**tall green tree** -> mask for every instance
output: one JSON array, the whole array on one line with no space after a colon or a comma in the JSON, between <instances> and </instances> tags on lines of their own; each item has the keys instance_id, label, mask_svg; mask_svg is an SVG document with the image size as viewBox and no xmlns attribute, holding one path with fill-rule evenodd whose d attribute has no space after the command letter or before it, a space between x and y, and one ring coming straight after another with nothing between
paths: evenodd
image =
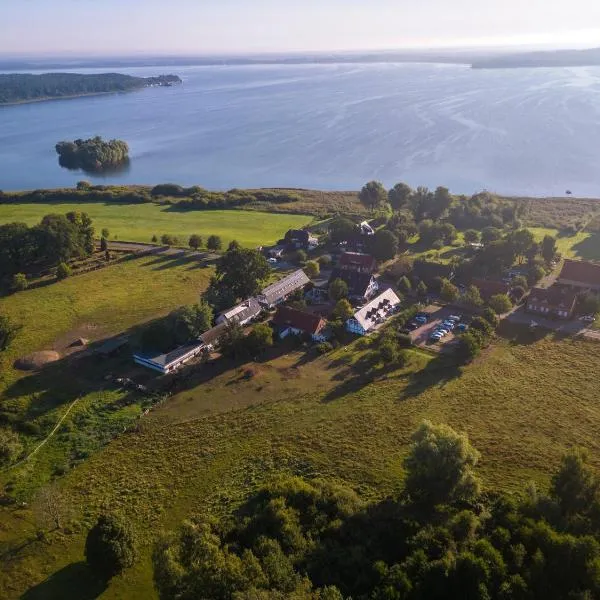
<instances>
[{"instance_id":1,"label":"tall green tree","mask_svg":"<svg viewBox=\"0 0 600 600\"><path fill-rule=\"evenodd\" d=\"M377 181L371 181L364 185L359 194L359 199L361 203L371 210L374 210L382 206L387 202L388 196L387 192L382 184Z\"/></svg>"},{"instance_id":2,"label":"tall green tree","mask_svg":"<svg viewBox=\"0 0 600 600\"><path fill-rule=\"evenodd\" d=\"M332 281L329 285L329 297L332 301L337 302L342 299L347 298L349 292L347 284L341 279L337 278Z\"/></svg>"},{"instance_id":3,"label":"tall green tree","mask_svg":"<svg viewBox=\"0 0 600 600\"><path fill-rule=\"evenodd\" d=\"M394 210L399 210L407 206L410 198L413 193L413 191L411 187L405 183L400 182L390 189L388 193L388 199L390 204Z\"/></svg>"},{"instance_id":4,"label":"tall green tree","mask_svg":"<svg viewBox=\"0 0 600 600\"><path fill-rule=\"evenodd\" d=\"M549 235L545 235L542 241L541 246L541 252L542 256L547 264L551 263L554 259L556 255L557 251L557 241L555 237Z\"/></svg>"},{"instance_id":5,"label":"tall green tree","mask_svg":"<svg viewBox=\"0 0 600 600\"><path fill-rule=\"evenodd\" d=\"M377 261L382 262L393 259L398 251L398 239L390 230L382 229L376 232L371 238L369 245L370 252Z\"/></svg>"}]
</instances>

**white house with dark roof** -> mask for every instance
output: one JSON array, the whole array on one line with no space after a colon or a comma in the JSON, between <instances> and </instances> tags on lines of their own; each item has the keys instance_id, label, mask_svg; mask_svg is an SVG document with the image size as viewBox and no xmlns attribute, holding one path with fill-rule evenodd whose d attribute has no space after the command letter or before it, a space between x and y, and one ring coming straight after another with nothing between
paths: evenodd
<instances>
[{"instance_id":1,"label":"white house with dark roof","mask_svg":"<svg viewBox=\"0 0 600 600\"><path fill-rule=\"evenodd\" d=\"M205 344L201 340L190 344L181 346L168 353L137 353L133 355L134 362L139 365L167 375L177 370L187 362L201 354L205 348Z\"/></svg>"},{"instance_id":2,"label":"white house with dark roof","mask_svg":"<svg viewBox=\"0 0 600 600\"><path fill-rule=\"evenodd\" d=\"M346 322L346 331L360 335L366 335L385 322L395 311L400 304L400 300L392 289L387 289L360 309L350 318Z\"/></svg>"},{"instance_id":3,"label":"white house with dark roof","mask_svg":"<svg viewBox=\"0 0 600 600\"><path fill-rule=\"evenodd\" d=\"M272 308L283 302L292 294L298 290L300 290L310 283L310 280L303 270L299 269L276 282L263 289L257 300L263 308Z\"/></svg>"}]
</instances>

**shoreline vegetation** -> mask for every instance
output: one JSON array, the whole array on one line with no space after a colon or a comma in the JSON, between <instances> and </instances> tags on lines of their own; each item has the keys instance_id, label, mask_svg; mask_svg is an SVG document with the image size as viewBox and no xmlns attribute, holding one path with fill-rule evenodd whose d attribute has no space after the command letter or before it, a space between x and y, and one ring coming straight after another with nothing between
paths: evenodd
<instances>
[{"instance_id":1,"label":"shoreline vegetation","mask_svg":"<svg viewBox=\"0 0 600 600\"><path fill-rule=\"evenodd\" d=\"M183 82L177 75L162 75L154 77L137 77L116 73L92 74L58 73L47 73L38 75L23 73L0 74L0 106L6 106L60 99L69 99L80 97L132 91L150 87L169 87Z\"/></svg>"}]
</instances>

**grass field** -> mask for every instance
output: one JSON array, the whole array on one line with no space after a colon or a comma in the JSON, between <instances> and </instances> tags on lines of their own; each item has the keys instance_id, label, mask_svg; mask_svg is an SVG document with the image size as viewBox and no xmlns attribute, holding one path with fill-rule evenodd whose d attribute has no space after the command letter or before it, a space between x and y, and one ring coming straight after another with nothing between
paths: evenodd
<instances>
[{"instance_id":1,"label":"grass field","mask_svg":"<svg viewBox=\"0 0 600 600\"><path fill-rule=\"evenodd\" d=\"M227 513L262 482L279 473L333 477L350 485L371 499L393 492L402 483L402 461L411 433L424 417L467 431L473 443L482 453L481 470L485 481L493 488L519 492L531 478L544 485L565 449L575 444L590 448L593 463L600 467L600 446L596 438L600 420L596 375L600 358L591 342L545 339L503 340L466 369L458 370L420 353L413 353L409 367L367 378L356 368L362 354L353 343L332 355L308 360L298 352L276 357L263 364L205 373L147 419L142 430L122 436L65 476L62 482L64 493L77 514L70 534L52 535L49 542L30 541L5 568L0 595L15 597L34 584L26 598L64 598L68 584L86 598L86 587L92 585L81 564L85 529L105 506L126 514L143 538L142 557L134 568L111 582L101 598L153 598L149 552L155 532L175 526L192 512ZM5 514L3 539L32 540L35 529L26 510L19 516Z\"/></svg>"},{"instance_id":2,"label":"grass field","mask_svg":"<svg viewBox=\"0 0 600 600\"><path fill-rule=\"evenodd\" d=\"M39 222L44 215L52 213L65 213L71 211L83 211L88 213L92 219L97 232L104 228L108 228L112 239L143 242L150 242L154 234L159 238L164 233L179 237L184 246L191 234L198 234L206 238L213 234L221 236L225 244L234 239L244 246L251 247L274 243L283 236L288 229L302 227L311 221L312 217L305 215L282 214L239 210L209 210L201 211L179 210L172 206L153 204L120 204L98 203L72 204L64 203L25 203L21 204L0 204L0 224L17 221L33 225Z\"/></svg>"},{"instance_id":3,"label":"grass field","mask_svg":"<svg viewBox=\"0 0 600 600\"><path fill-rule=\"evenodd\" d=\"M542 240L545 235L550 235L557 238L557 246L559 251L563 257L595 261L600 260L600 234L583 231L579 232L572 236L561 235L559 231L552 228L528 227L534 234L537 240Z\"/></svg>"}]
</instances>

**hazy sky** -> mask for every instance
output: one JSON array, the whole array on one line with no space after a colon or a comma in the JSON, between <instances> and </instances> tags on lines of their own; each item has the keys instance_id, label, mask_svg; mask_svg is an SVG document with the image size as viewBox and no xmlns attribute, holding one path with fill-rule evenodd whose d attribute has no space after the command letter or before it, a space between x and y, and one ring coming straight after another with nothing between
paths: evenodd
<instances>
[{"instance_id":1,"label":"hazy sky","mask_svg":"<svg viewBox=\"0 0 600 600\"><path fill-rule=\"evenodd\" d=\"M58 53L75 52L79 54L148 52L153 53L197 53L220 52L318 50L523 44L544 44L560 46L600 46L600 0L224 0L0 0L0 53Z\"/></svg>"}]
</instances>

